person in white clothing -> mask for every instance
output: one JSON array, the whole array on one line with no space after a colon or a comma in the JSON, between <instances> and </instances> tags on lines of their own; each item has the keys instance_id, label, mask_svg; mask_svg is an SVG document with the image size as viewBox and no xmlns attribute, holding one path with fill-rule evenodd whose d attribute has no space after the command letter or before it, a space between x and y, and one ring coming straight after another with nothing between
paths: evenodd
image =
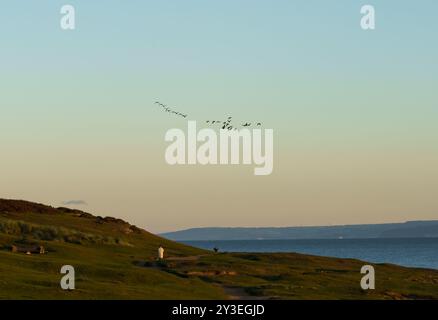
<instances>
[{"instance_id":1,"label":"person in white clothing","mask_svg":"<svg viewBox=\"0 0 438 320\"><path fill-rule=\"evenodd\" d=\"M164 248L161 246L159 246L158 251L158 259L160 260L164 259Z\"/></svg>"}]
</instances>

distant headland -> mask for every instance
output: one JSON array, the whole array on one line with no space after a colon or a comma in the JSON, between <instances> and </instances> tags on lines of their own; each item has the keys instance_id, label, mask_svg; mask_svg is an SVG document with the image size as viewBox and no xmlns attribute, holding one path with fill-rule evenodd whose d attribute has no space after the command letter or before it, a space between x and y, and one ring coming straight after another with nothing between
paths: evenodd
<instances>
[{"instance_id":1,"label":"distant headland","mask_svg":"<svg viewBox=\"0 0 438 320\"><path fill-rule=\"evenodd\" d=\"M438 237L438 219L431 221L410 221L402 223L372 224L349 225L304 227L235 227L195 228L173 232L164 233L160 235L169 239L178 241L227 240L258 240L262 239L267 240L294 239L353 239L376 238L427 238Z\"/></svg>"}]
</instances>

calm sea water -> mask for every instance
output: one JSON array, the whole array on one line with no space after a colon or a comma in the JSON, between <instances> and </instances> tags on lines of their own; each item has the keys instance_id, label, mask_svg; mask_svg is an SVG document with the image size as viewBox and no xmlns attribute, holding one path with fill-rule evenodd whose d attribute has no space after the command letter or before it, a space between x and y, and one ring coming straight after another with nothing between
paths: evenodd
<instances>
[{"instance_id":1,"label":"calm sea water","mask_svg":"<svg viewBox=\"0 0 438 320\"><path fill-rule=\"evenodd\" d=\"M212 250L216 245L221 251L234 252L293 252L324 256L346 258L354 258L376 263L391 263L411 267L417 267L438 269L438 238L417 238L413 239L335 239L313 240L252 240L218 241L184 241L184 243L197 247Z\"/></svg>"}]
</instances>

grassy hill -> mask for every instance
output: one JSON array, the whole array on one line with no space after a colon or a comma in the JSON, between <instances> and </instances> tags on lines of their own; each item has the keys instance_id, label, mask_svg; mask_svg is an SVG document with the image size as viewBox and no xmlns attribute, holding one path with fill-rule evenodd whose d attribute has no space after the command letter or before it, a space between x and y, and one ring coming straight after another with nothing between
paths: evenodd
<instances>
[{"instance_id":1,"label":"grassy hill","mask_svg":"<svg viewBox=\"0 0 438 320\"><path fill-rule=\"evenodd\" d=\"M250 298L275 299L438 299L438 271L407 268L385 264L374 265L376 269L376 290L368 291L361 290L359 284L361 278L360 269L365 263L358 260L317 257L291 253L277 254L222 253L218 254L184 245L161 238L136 227L120 219L97 217L85 212L63 208L56 208L24 201L0 200L0 299L246 299ZM59 271L63 265L73 265L76 272L76 291L62 291L59 282L62 276ZM43 255L10 252L12 244L25 245L43 245L48 252ZM155 259L159 244L166 249L166 260L158 263Z\"/></svg>"}]
</instances>

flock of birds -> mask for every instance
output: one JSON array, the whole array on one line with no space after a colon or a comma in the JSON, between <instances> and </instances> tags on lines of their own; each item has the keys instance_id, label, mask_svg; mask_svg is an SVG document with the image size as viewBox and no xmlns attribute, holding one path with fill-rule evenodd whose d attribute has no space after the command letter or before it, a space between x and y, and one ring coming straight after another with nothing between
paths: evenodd
<instances>
[{"instance_id":1,"label":"flock of birds","mask_svg":"<svg viewBox=\"0 0 438 320\"><path fill-rule=\"evenodd\" d=\"M232 117L230 116L225 120L208 120L207 119L206 124L211 125L215 125L220 126L221 129L234 130L238 130L238 126L236 126L232 125ZM183 118L187 118L188 115L180 112L178 112L170 108L166 105L156 100L155 104L156 104L164 110L162 111L168 112L166 113L172 114L183 117ZM244 127L250 127L254 125L254 126L261 127L262 123L259 122L255 123L250 122L246 122L244 123L239 126Z\"/></svg>"},{"instance_id":2,"label":"flock of birds","mask_svg":"<svg viewBox=\"0 0 438 320\"><path fill-rule=\"evenodd\" d=\"M157 101L154 103L156 104L162 108L164 109L162 110L171 114L176 114L174 115L180 116L184 118L187 118L187 114L185 114L178 112L174 110L173 110L167 106Z\"/></svg>"}]
</instances>

